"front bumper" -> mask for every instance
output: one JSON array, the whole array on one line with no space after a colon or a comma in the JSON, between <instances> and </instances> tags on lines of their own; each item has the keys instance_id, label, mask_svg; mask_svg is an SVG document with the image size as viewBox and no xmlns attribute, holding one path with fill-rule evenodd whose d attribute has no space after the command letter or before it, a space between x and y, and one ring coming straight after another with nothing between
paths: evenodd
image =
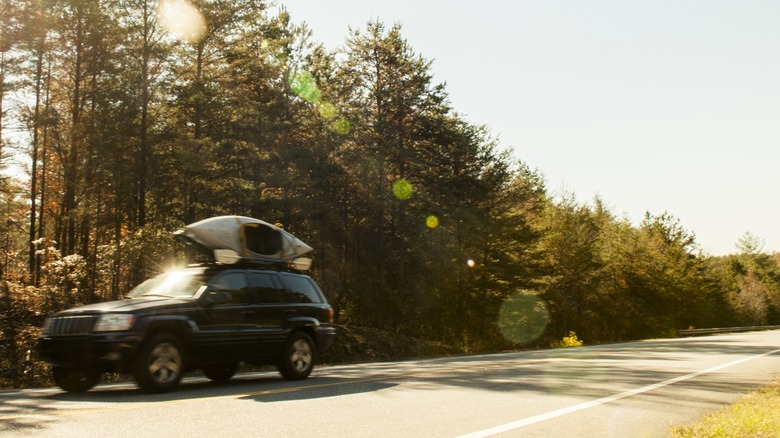
<instances>
[{"instance_id":1,"label":"front bumper","mask_svg":"<svg viewBox=\"0 0 780 438\"><path fill-rule=\"evenodd\" d=\"M103 334L99 335L47 336L39 337L38 351L41 359L56 366L81 369L88 368L94 368L102 372L116 371L121 372L129 371L134 357L134 353L140 342L140 338L127 334Z\"/></svg>"}]
</instances>

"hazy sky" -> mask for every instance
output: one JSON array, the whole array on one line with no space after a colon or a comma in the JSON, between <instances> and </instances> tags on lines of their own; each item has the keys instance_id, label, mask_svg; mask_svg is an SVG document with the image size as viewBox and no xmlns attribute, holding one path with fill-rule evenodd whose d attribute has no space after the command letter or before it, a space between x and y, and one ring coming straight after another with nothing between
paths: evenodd
<instances>
[{"instance_id":1,"label":"hazy sky","mask_svg":"<svg viewBox=\"0 0 780 438\"><path fill-rule=\"evenodd\" d=\"M519 158L545 175L551 194L575 193L580 201L588 202L598 194L615 213L637 224L648 210L655 215L668 211L696 236L703 251L716 255L734 253L737 240L747 232L766 240L764 251L780 251L780 94L780 0L631 1L627 0L520 1L400 0L280 0L296 22L307 22L316 39L332 50L343 44L349 28L364 29L367 21L375 18L389 26L397 22L414 51L433 62L432 71L435 83L446 83L453 107L473 124L484 124Z\"/></svg>"}]
</instances>

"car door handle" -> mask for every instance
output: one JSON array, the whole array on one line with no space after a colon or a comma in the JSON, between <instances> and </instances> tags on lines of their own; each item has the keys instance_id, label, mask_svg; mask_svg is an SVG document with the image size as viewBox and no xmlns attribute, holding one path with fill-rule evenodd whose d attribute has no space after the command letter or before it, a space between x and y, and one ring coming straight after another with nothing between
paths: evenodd
<instances>
[{"instance_id":1,"label":"car door handle","mask_svg":"<svg viewBox=\"0 0 780 438\"><path fill-rule=\"evenodd\" d=\"M285 310L285 312L284 313L288 315L292 315L296 313L297 313L297 311L293 309L289 309L291 310Z\"/></svg>"}]
</instances>

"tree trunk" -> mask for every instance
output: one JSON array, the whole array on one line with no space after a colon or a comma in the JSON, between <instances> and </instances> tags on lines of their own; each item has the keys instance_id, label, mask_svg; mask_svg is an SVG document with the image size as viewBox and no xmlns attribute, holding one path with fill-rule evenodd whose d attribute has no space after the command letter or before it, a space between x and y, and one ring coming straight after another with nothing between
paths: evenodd
<instances>
[{"instance_id":1,"label":"tree trunk","mask_svg":"<svg viewBox=\"0 0 780 438\"><path fill-rule=\"evenodd\" d=\"M65 243L62 249L63 255L70 255L74 253L76 248L76 215L77 201L76 197L79 148L80 139L79 132L82 84L83 71L82 71L84 44L83 16L80 9L77 18L77 26L74 44L76 48L76 56L74 68L73 93L71 115L71 132L69 149L65 173L65 193L64 197L65 231Z\"/></svg>"},{"instance_id":2,"label":"tree trunk","mask_svg":"<svg viewBox=\"0 0 780 438\"><path fill-rule=\"evenodd\" d=\"M36 247L35 243L37 230L36 224L37 216L37 208L36 204L38 193L38 165L40 136L40 132L42 128L41 115L41 102L43 71L43 41L39 41L36 63L35 80L35 100L32 131L33 131L31 158L30 193L30 212L29 235L29 257L28 264L30 283L37 284L37 278Z\"/></svg>"}]
</instances>

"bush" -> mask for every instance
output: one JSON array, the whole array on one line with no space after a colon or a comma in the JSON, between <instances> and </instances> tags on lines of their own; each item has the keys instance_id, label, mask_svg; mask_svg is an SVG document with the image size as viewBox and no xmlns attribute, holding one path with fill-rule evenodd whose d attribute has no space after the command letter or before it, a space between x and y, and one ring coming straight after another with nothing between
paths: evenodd
<instances>
[{"instance_id":1,"label":"bush","mask_svg":"<svg viewBox=\"0 0 780 438\"><path fill-rule=\"evenodd\" d=\"M563 337L561 341L559 342L557 346L562 348L571 347L578 347L583 345L583 341L579 339L574 331L570 331L569 336Z\"/></svg>"},{"instance_id":2,"label":"bush","mask_svg":"<svg viewBox=\"0 0 780 438\"><path fill-rule=\"evenodd\" d=\"M39 361L36 354L37 342L40 335L44 317L53 311L58 305L52 301L52 291L48 288L37 288L5 282L0 286L0 351L0 388L13 388L37 386L50 383L48 365Z\"/></svg>"}]
</instances>

